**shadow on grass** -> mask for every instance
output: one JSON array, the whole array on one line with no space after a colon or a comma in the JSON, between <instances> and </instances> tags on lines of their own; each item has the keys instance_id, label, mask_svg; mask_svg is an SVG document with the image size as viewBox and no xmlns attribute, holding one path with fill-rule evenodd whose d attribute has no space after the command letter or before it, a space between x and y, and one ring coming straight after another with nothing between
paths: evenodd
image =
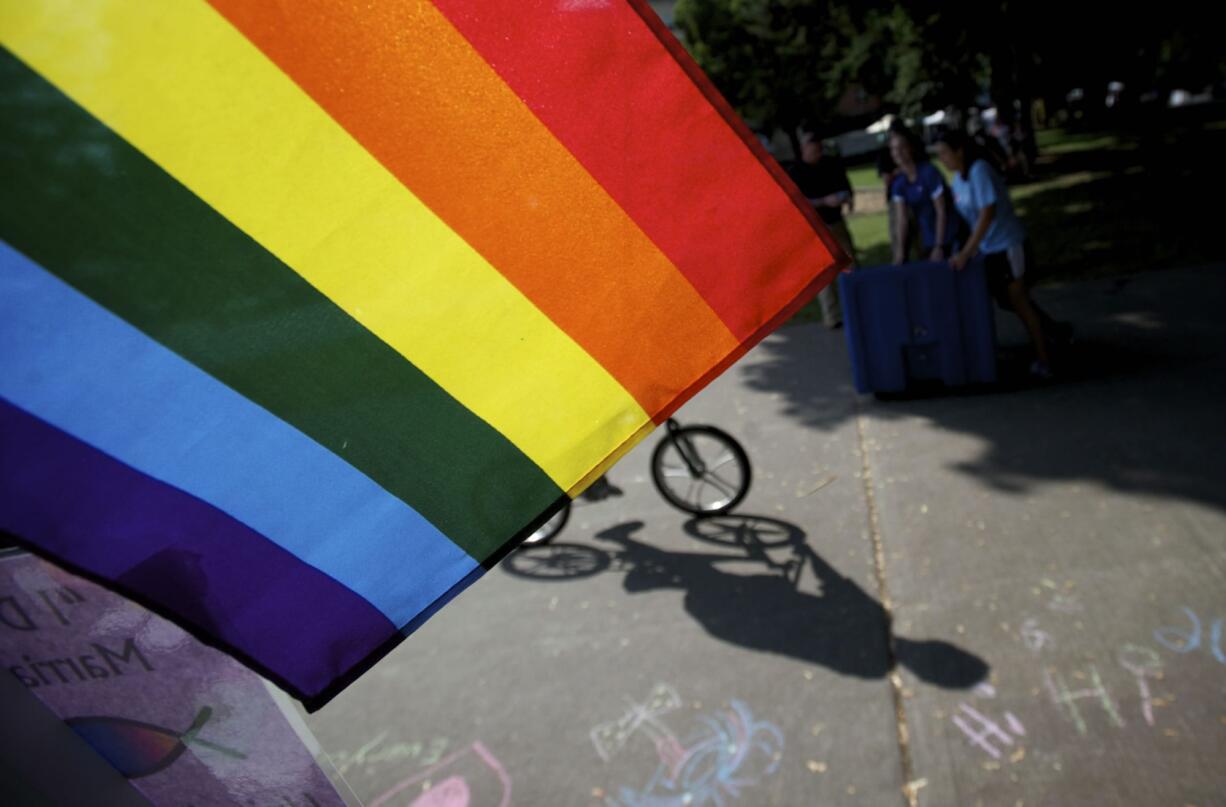
<instances>
[{"instance_id":1,"label":"shadow on grass","mask_svg":"<svg viewBox=\"0 0 1226 807\"><path fill-rule=\"evenodd\" d=\"M1219 157L1226 145L1226 129L1208 126L1203 118L1212 111L1168 118L1169 128L1113 132L1106 146L1061 150L1058 145L1040 158L1036 184L1014 188L1015 203L1028 228L1035 251L1036 262L1045 281L1083 279L1209 262L1226 258L1217 222L1219 206L1214 200L1214 190L1226 182L1226 162ZM1084 145L1094 146L1103 140L1090 138Z\"/></svg>"}]
</instances>

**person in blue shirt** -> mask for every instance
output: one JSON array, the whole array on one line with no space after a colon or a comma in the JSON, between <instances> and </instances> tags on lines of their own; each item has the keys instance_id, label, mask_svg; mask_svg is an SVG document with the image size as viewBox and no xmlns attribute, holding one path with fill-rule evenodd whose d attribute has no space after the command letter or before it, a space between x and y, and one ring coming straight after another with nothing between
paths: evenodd
<instances>
[{"instance_id":1,"label":"person in blue shirt","mask_svg":"<svg viewBox=\"0 0 1226 807\"><path fill-rule=\"evenodd\" d=\"M906 261L910 243L912 220L917 225L919 254L924 260L941 261L950 256L955 231L945 181L938 169L929 162L922 143L908 131L899 128L892 131L889 138L890 155L897 169L889 187L889 196L895 229L893 241L894 264L901 264Z\"/></svg>"},{"instance_id":2,"label":"person in blue shirt","mask_svg":"<svg viewBox=\"0 0 1226 807\"><path fill-rule=\"evenodd\" d=\"M1017 314L1027 329L1036 354L1030 373L1041 378L1051 378L1051 360L1047 337L1059 330L1067 330L1049 318L1031 299L1028 289L1030 258L1025 228L1015 212L1003 179L977 151L970 139L960 131L950 130L939 136L936 149L938 158L953 175L951 185L955 208L971 229L969 237L959 251L951 257L950 264L959 271L978 255L983 255L988 284L999 306Z\"/></svg>"}]
</instances>

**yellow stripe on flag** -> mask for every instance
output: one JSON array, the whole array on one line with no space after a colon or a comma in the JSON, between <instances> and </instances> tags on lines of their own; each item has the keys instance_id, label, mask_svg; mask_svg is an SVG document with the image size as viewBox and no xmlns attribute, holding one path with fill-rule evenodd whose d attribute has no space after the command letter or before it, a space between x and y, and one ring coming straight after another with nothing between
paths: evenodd
<instances>
[{"instance_id":1,"label":"yellow stripe on flag","mask_svg":"<svg viewBox=\"0 0 1226 807\"><path fill-rule=\"evenodd\" d=\"M615 379L372 157L255 47L201 0L161 0L155 3L120 3L101 0L28 0L8 6L0 19L0 34L5 46L235 224L515 444L565 490L581 483L590 471L649 424L649 416Z\"/></svg>"}]
</instances>

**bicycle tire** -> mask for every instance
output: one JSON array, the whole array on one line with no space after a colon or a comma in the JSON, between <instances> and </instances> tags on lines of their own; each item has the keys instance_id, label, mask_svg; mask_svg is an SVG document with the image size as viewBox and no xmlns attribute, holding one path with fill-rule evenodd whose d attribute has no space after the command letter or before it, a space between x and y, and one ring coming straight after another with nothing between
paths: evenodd
<instances>
[{"instance_id":1,"label":"bicycle tire","mask_svg":"<svg viewBox=\"0 0 1226 807\"><path fill-rule=\"evenodd\" d=\"M569 519L572 503L568 500L558 511L533 532L528 535L519 545L520 548L546 544L559 534L566 525Z\"/></svg>"},{"instance_id":2,"label":"bicycle tire","mask_svg":"<svg viewBox=\"0 0 1226 807\"><path fill-rule=\"evenodd\" d=\"M691 425L670 430L654 449L651 460L652 480L660 494L668 503L684 512L699 516L727 513L740 503L748 492L752 479L752 470L748 456L739 443L730 435L716 427L704 425ZM681 455L683 442L689 440L691 447L695 439L704 439L722 447L739 471L739 480L735 484L716 476L729 490L710 481L711 470L696 478ZM701 488L700 478L708 485L724 492L725 496L708 505L692 501L673 490L666 480L679 477L676 470L683 470L689 474L690 484ZM683 460L683 466L669 465L667 461L670 450ZM726 463L721 453L712 459L718 460L717 470Z\"/></svg>"}]
</instances>

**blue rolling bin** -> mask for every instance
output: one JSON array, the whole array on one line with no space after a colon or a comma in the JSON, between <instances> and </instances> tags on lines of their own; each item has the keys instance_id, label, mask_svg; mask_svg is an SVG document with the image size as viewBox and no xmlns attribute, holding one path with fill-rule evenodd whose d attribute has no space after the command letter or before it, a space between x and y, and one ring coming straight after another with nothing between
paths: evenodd
<instances>
[{"instance_id":1,"label":"blue rolling bin","mask_svg":"<svg viewBox=\"0 0 1226 807\"><path fill-rule=\"evenodd\" d=\"M911 381L939 380L950 386L993 382L996 378L994 310L987 289L982 261L976 260L961 271L955 271L946 263L927 262L864 268L839 275L839 290L855 388L860 392L904 392Z\"/></svg>"}]
</instances>

